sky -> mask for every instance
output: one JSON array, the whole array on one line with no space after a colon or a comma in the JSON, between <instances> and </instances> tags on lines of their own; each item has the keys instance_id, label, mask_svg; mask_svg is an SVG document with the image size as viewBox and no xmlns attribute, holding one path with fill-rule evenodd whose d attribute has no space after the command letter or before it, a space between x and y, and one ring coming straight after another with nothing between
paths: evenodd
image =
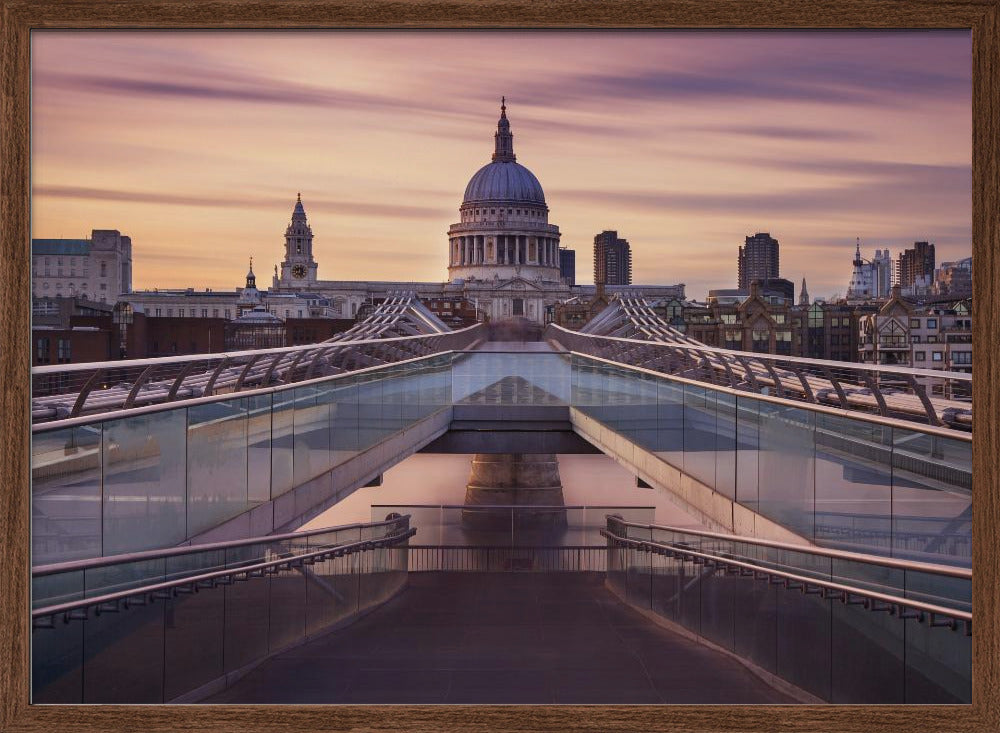
<instances>
[{"instance_id":1,"label":"sky","mask_svg":"<svg viewBox=\"0 0 1000 733\"><path fill-rule=\"evenodd\" d=\"M517 160L538 176L563 245L577 250L577 283L591 283L593 237L612 228L632 244L634 284L686 284L688 297L703 299L709 288L736 288L738 247L748 235L765 230L780 241L781 277L807 282L810 295L831 297L846 291L857 236L865 256L887 246L894 255L918 239L935 242L938 263L971 255L971 34L966 31L850 32L380 32L34 32L32 36L32 236L86 238L93 229L117 229L133 238L134 289L182 287L232 289L242 285L250 255L262 285L283 257L284 231L299 191L312 227L320 279L444 281L447 277L447 228L456 221L465 186L475 171L490 160L501 95L506 95Z\"/></svg>"}]
</instances>

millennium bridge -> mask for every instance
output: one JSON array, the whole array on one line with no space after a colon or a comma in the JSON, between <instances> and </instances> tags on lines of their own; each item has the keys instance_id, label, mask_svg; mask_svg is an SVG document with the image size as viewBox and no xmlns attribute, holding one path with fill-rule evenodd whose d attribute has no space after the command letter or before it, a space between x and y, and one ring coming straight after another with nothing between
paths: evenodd
<instances>
[{"instance_id":1,"label":"millennium bridge","mask_svg":"<svg viewBox=\"0 0 1000 733\"><path fill-rule=\"evenodd\" d=\"M290 348L34 368L32 375L32 698L34 703L263 702L473 702L968 703L971 698L971 375L733 351L702 345L665 323L638 293L624 294L580 332L549 325L537 341L494 340L501 332L483 323L453 332L408 293L397 293L349 331L323 343ZM609 488L606 506L500 503L373 507L373 522L303 530L302 526L416 452L494 455L517 461L558 454L603 453L686 512L691 525L658 525L649 509L623 506Z\"/></svg>"}]
</instances>

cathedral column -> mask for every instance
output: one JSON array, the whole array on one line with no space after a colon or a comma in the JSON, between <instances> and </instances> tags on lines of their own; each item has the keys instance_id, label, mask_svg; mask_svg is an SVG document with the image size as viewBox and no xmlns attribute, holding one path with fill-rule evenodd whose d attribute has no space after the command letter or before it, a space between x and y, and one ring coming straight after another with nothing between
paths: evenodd
<instances>
[{"instance_id":1,"label":"cathedral column","mask_svg":"<svg viewBox=\"0 0 1000 733\"><path fill-rule=\"evenodd\" d=\"M541 254L540 260L540 264L545 265L549 265L549 251L547 238L539 238L540 245L539 250Z\"/></svg>"},{"instance_id":2,"label":"cathedral column","mask_svg":"<svg viewBox=\"0 0 1000 733\"><path fill-rule=\"evenodd\" d=\"M466 265L470 264L469 259L469 254L468 237L466 236L461 237L462 243L463 261L462 265Z\"/></svg>"},{"instance_id":3,"label":"cathedral column","mask_svg":"<svg viewBox=\"0 0 1000 733\"><path fill-rule=\"evenodd\" d=\"M485 264L485 240L483 236L479 235L475 235L474 239L476 243L478 262L481 264Z\"/></svg>"}]
</instances>

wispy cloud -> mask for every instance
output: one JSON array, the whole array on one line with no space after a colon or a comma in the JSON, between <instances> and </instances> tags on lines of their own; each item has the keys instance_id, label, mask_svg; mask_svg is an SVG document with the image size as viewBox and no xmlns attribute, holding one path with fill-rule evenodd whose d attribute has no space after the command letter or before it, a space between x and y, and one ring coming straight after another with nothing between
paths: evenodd
<instances>
[{"instance_id":1,"label":"wispy cloud","mask_svg":"<svg viewBox=\"0 0 1000 733\"><path fill-rule=\"evenodd\" d=\"M230 210L246 209L259 210L267 208L284 211L288 206L287 198L255 196L239 196L227 197L211 195L187 195L151 192L117 190L55 185L39 185L32 188L34 195L45 197L123 202L172 206L220 208ZM372 216L405 219L438 219L447 212L444 208L427 207L410 205L312 198L309 203L310 210L335 212L341 214Z\"/></svg>"}]
</instances>

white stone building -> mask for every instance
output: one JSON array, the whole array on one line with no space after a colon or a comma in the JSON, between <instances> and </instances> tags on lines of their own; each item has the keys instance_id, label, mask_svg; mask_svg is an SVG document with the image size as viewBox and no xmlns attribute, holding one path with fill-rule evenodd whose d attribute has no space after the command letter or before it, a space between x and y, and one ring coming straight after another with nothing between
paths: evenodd
<instances>
[{"instance_id":1,"label":"white stone building","mask_svg":"<svg viewBox=\"0 0 1000 733\"><path fill-rule=\"evenodd\" d=\"M256 308L262 308L272 315L283 320L301 318L346 318L351 316L343 314L344 304L342 299L335 304L320 293L272 292L258 290L251 262L244 287L231 290L166 289L138 291L121 297L121 301L129 303L135 312L154 318L221 318L227 320L235 319Z\"/></svg>"},{"instance_id":2,"label":"white stone building","mask_svg":"<svg viewBox=\"0 0 1000 733\"><path fill-rule=\"evenodd\" d=\"M93 230L90 239L32 239L32 292L35 297L59 297L78 298L104 303L115 303L121 294L132 292L132 253L130 237L121 235L118 230Z\"/></svg>"}]
</instances>

